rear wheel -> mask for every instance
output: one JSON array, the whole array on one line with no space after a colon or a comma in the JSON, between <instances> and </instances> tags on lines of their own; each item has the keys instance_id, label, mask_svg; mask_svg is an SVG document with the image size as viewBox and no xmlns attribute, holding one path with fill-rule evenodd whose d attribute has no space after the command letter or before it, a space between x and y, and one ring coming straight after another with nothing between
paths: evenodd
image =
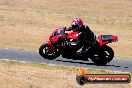
<instances>
[{"instance_id":1,"label":"rear wheel","mask_svg":"<svg viewBox=\"0 0 132 88\"><path fill-rule=\"evenodd\" d=\"M57 58L60 54L58 50L59 49L53 48L51 48L53 47L47 44L42 44L39 49L39 53L43 58L52 60L53 59Z\"/></svg>"},{"instance_id":2,"label":"rear wheel","mask_svg":"<svg viewBox=\"0 0 132 88\"><path fill-rule=\"evenodd\" d=\"M92 60L95 64L100 66L105 65L110 62L113 58L114 56L114 52L112 48L106 45L101 47L101 52L100 50L99 55L93 57Z\"/></svg>"}]
</instances>

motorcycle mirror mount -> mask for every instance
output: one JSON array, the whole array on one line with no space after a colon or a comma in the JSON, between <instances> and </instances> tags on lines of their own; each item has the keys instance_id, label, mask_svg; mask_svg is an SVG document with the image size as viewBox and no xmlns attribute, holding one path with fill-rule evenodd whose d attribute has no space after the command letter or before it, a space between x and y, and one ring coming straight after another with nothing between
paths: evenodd
<instances>
[{"instance_id":1,"label":"motorcycle mirror mount","mask_svg":"<svg viewBox=\"0 0 132 88\"><path fill-rule=\"evenodd\" d=\"M69 33L65 33L67 37L68 34Z\"/></svg>"},{"instance_id":2,"label":"motorcycle mirror mount","mask_svg":"<svg viewBox=\"0 0 132 88\"><path fill-rule=\"evenodd\" d=\"M52 38L52 36L49 37Z\"/></svg>"}]
</instances>

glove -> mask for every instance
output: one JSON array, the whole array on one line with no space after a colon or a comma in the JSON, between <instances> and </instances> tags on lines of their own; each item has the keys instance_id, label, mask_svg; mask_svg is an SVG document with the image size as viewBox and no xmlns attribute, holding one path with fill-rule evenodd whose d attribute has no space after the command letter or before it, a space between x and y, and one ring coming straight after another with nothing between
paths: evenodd
<instances>
[{"instance_id":1,"label":"glove","mask_svg":"<svg viewBox=\"0 0 132 88\"><path fill-rule=\"evenodd\" d=\"M66 28L66 31L71 31L72 29L73 28L70 27Z\"/></svg>"}]
</instances>

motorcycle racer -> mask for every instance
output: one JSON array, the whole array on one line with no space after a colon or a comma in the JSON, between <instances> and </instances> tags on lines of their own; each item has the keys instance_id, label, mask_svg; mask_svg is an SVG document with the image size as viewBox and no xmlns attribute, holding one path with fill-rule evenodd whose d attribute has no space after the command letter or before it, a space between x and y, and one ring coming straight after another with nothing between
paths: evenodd
<instances>
[{"instance_id":1,"label":"motorcycle racer","mask_svg":"<svg viewBox=\"0 0 132 88\"><path fill-rule=\"evenodd\" d=\"M67 28L66 31L70 31L73 30L75 32L79 32L78 37L78 41L77 45L81 46L81 45L85 44L89 46L94 46L96 43L95 35L94 34L87 25L84 25L82 19L78 18L75 18L72 20L71 27ZM85 51L85 47L83 47L82 50L82 52Z\"/></svg>"},{"instance_id":2,"label":"motorcycle racer","mask_svg":"<svg viewBox=\"0 0 132 88\"><path fill-rule=\"evenodd\" d=\"M43 58L51 60L55 59L61 55L63 56L61 57L69 58L77 60L86 60L90 59L97 65L105 65L110 62L113 58L114 56L114 52L112 48L107 45L107 44L118 41L118 37L115 35L100 35L97 37L95 37L93 32L92 32L88 26L84 25L81 19L80 18L76 18L74 19L73 19L71 27L67 28L68 27L63 27L55 29L50 36L48 40L41 45L39 49L39 53ZM71 32L65 33L69 30L74 30Z\"/></svg>"}]
</instances>

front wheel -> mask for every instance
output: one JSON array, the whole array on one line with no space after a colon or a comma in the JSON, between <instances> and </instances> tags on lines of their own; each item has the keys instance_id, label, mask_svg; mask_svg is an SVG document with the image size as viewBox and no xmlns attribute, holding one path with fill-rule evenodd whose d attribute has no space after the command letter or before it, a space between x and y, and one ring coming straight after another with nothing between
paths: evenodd
<instances>
[{"instance_id":1,"label":"front wheel","mask_svg":"<svg viewBox=\"0 0 132 88\"><path fill-rule=\"evenodd\" d=\"M95 64L100 66L105 65L110 62L113 58L114 56L114 52L112 48L106 45L104 46L102 46L100 50L101 50L99 53L99 55L95 56L94 57L92 60Z\"/></svg>"},{"instance_id":2,"label":"front wheel","mask_svg":"<svg viewBox=\"0 0 132 88\"><path fill-rule=\"evenodd\" d=\"M43 58L52 60L58 57L59 57L60 53L59 53L58 49L54 48L50 45L46 44L42 44L39 49L39 53Z\"/></svg>"}]
</instances>

